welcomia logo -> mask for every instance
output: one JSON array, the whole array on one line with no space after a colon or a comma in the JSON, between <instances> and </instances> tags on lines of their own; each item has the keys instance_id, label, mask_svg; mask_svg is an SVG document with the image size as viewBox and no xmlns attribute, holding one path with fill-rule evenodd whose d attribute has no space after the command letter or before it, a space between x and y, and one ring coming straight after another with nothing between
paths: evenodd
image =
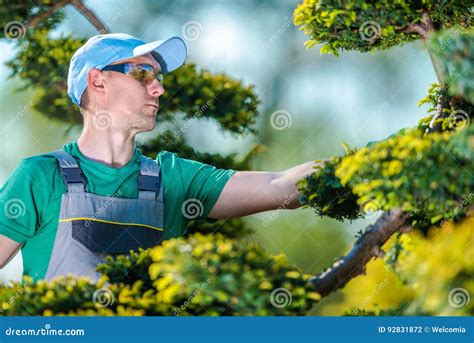
<instances>
[{"instance_id":1,"label":"welcomia logo","mask_svg":"<svg viewBox=\"0 0 474 343\"><path fill-rule=\"evenodd\" d=\"M446 327L442 326L444 327L432 327L432 330L430 330L434 333L465 333L466 331L466 329L465 328L460 326L458 327Z\"/></svg>"}]
</instances>

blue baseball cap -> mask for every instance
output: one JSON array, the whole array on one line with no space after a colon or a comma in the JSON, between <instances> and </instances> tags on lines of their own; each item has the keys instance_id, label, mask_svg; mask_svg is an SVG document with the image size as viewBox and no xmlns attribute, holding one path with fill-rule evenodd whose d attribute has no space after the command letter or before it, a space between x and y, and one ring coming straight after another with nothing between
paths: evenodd
<instances>
[{"instance_id":1,"label":"blue baseball cap","mask_svg":"<svg viewBox=\"0 0 474 343\"><path fill-rule=\"evenodd\" d=\"M147 43L131 35L120 33L115 33L111 34L104 34L93 36L81 47L74 54L69 65L68 78L68 95L76 105L80 106L80 100L87 86L87 75L92 68L100 69L112 63L146 54L150 52L160 65L163 74L168 73L180 67L185 61L187 53L185 42L181 38L176 36L165 39Z\"/></svg>"}]
</instances>

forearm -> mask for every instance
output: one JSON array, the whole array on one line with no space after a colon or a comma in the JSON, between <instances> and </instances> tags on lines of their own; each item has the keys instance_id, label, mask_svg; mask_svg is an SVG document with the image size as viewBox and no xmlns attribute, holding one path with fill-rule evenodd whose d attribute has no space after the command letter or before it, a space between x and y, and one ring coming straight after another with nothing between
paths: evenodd
<instances>
[{"instance_id":1,"label":"forearm","mask_svg":"<svg viewBox=\"0 0 474 343\"><path fill-rule=\"evenodd\" d=\"M244 216L260 212L279 209L292 209L300 207L297 182L306 176L313 173L315 167L323 164L323 162L308 162L280 172L246 171L238 171L229 179L208 217L216 219L237 217Z\"/></svg>"},{"instance_id":2,"label":"forearm","mask_svg":"<svg viewBox=\"0 0 474 343\"><path fill-rule=\"evenodd\" d=\"M323 166L324 162L319 162L311 161L296 166L281 172L277 173L277 177L272 182L272 184L278 187L281 197L277 200L281 208L293 209L301 206L301 205L298 199L299 195L297 183L306 176L311 174L315 171L315 167Z\"/></svg>"}]
</instances>

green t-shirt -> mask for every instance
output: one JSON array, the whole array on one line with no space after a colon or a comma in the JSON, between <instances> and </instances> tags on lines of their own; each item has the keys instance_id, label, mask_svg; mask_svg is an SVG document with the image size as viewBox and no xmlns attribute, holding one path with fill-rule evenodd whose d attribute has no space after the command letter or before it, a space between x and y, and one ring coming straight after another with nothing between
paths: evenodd
<instances>
[{"instance_id":1,"label":"green t-shirt","mask_svg":"<svg viewBox=\"0 0 474 343\"><path fill-rule=\"evenodd\" d=\"M52 251L57 229L62 195L67 189L56 159L51 155L40 155L24 159L14 171L0 191L0 233L11 239L24 244L22 248L23 266L23 274L31 276L35 280L44 278ZM167 150L159 153L156 159L161 168L164 191L164 240L182 236L189 220L182 214L182 203L188 199L198 199L203 205L202 218L206 218L216 202L224 186L235 171L220 169L199 162L181 158ZM76 142L64 145L64 150L75 157L85 176L87 184L87 191L98 195L109 196L120 194L123 198L138 198L138 178L140 171L139 161L142 153L137 148L128 164L120 168L113 168L86 158L80 151Z\"/></svg>"}]
</instances>

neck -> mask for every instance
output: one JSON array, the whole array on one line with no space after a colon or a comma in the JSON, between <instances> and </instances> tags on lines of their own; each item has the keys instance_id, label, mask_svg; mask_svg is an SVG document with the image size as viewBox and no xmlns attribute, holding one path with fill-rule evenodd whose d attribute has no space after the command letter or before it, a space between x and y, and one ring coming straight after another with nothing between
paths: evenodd
<instances>
[{"instance_id":1,"label":"neck","mask_svg":"<svg viewBox=\"0 0 474 343\"><path fill-rule=\"evenodd\" d=\"M83 131L77 142L79 149L83 155L90 159L114 168L120 168L127 164L133 156L135 147L135 140L134 135L130 135L130 133L114 132L108 129L104 130L94 130L89 127L85 126Z\"/></svg>"}]
</instances>

